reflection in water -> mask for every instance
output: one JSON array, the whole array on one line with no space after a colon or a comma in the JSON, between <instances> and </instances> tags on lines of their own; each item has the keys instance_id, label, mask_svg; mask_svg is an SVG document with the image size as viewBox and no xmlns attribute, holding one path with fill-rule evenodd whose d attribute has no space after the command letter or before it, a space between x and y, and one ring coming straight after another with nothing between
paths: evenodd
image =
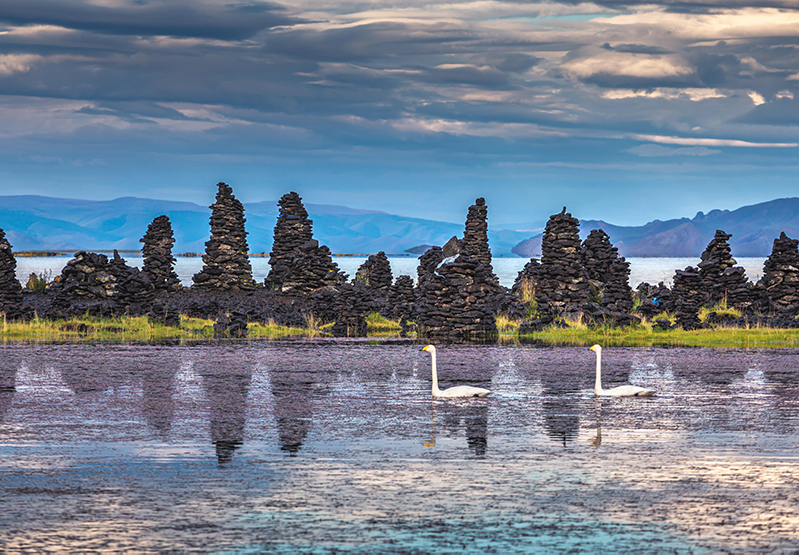
<instances>
[{"instance_id":1,"label":"reflection in water","mask_svg":"<svg viewBox=\"0 0 799 555\"><path fill-rule=\"evenodd\" d=\"M301 373L290 371L274 370L272 374L272 393L275 398L274 410L280 445L281 450L286 451L292 456L296 456L303 444L312 422L313 409L310 394L310 388L314 385L306 381Z\"/></svg>"},{"instance_id":2,"label":"reflection in water","mask_svg":"<svg viewBox=\"0 0 799 555\"><path fill-rule=\"evenodd\" d=\"M96 345L75 347L68 355L63 363L56 358L51 362L60 370L63 380L75 394L91 394L105 391L114 386L114 379L119 377L119 367L113 360L113 351L106 347Z\"/></svg>"},{"instance_id":3,"label":"reflection in water","mask_svg":"<svg viewBox=\"0 0 799 555\"><path fill-rule=\"evenodd\" d=\"M577 437L580 425L578 400L569 396L552 396L544 399L542 404L545 420L545 424L548 436L559 443L562 442L564 447L567 447L567 442L572 441Z\"/></svg>"},{"instance_id":4,"label":"reflection in water","mask_svg":"<svg viewBox=\"0 0 799 555\"><path fill-rule=\"evenodd\" d=\"M0 357L0 423L2 423L13 401L16 383L16 376L19 362L17 357L10 356L4 352Z\"/></svg>"},{"instance_id":5,"label":"reflection in water","mask_svg":"<svg viewBox=\"0 0 799 555\"><path fill-rule=\"evenodd\" d=\"M178 367L176 362L172 364L162 364L158 366L144 369L142 377L143 398L142 411L148 423L162 439L166 439L174 417L175 403L173 396L176 390L176 374Z\"/></svg>"},{"instance_id":6,"label":"reflection in water","mask_svg":"<svg viewBox=\"0 0 799 555\"><path fill-rule=\"evenodd\" d=\"M246 403L248 391L253 372L252 368L237 367L233 365L213 373L204 373L202 377L206 395L210 403L211 415L210 420L211 438L216 448L216 453L220 467L232 461L233 454L243 443L246 418Z\"/></svg>"},{"instance_id":7,"label":"reflection in water","mask_svg":"<svg viewBox=\"0 0 799 555\"><path fill-rule=\"evenodd\" d=\"M591 440L591 444L597 446L601 445L602 441L601 428L601 420L602 402L601 398L595 398L596 429L596 434L595 439Z\"/></svg>"},{"instance_id":8,"label":"reflection in water","mask_svg":"<svg viewBox=\"0 0 799 555\"><path fill-rule=\"evenodd\" d=\"M442 428L452 437L459 435L461 427L464 424L468 448L478 457L486 456L487 442L488 416L488 405L485 400L471 399L457 401L433 401L432 410L432 439L423 445L427 447L435 447L436 441L436 432L437 414L439 407L442 412Z\"/></svg>"}]
</instances>

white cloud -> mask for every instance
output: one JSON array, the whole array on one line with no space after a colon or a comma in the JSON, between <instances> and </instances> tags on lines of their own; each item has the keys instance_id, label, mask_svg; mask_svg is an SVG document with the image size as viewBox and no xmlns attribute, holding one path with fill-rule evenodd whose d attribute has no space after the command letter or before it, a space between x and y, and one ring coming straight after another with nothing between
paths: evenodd
<instances>
[{"instance_id":1,"label":"white cloud","mask_svg":"<svg viewBox=\"0 0 799 555\"><path fill-rule=\"evenodd\" d=\"M9 54L5 55L0 55L0 75L8 75L30 71L36 63L41 61L43 57L38 55L28 54Z\"/></svg>"},{"instance_id":2,"label":"white cloud","mask_svg":"<svg viewBox=\"0 0 799 555\"><path fill-rule=\"evenodd\" d=\"M720 153L720 150L715 150L702 146L691 147L671 148L650 144L636 146L625 151L639 156L646 157L681 156L707 156Z\"/></svg>"},{"instance_id":3,"label":"white cloud","mask_svg":"<svg viewBox=\"0 0 799 555\"><path fill-rule=\"evenodd\" d=\"M784 91L779 91L776 95L776 99L787 98L792 100L794 99L794 95L792 91L788 90L782 90Z\"/></svg>"},{"instance_id":4,"label":"white cloud","mask_svg":"<svg viewBox=\"0 0 799 555\"><path fill-rule=\"evenodd\" d=\"M649 90L615 89L603 92L601 96L606 99L617 100L642 97L645 98L659 98L671 100L680 99L686 99L696 102L708 99L719 98L725 98L726 95L713 88L688 88L682 89L660 88Z\"/></svg>"},{"instance_id":5,"label":"white cloud","mask_svg":"<svg viewBox=\"0 0 799 555\"><path fill-rule=\"evenodd\" d=\"M754 91L750 91L748 95L756 106L761 105L765 103L765 100L763 96L758 93Z\"/></svg>"},{"instance_id":6,"label":"white cloud","mask_svg":"<svg viewBox=\"0 0 799 555\"><path fill-rule=\"evenodd\" d=\"M695 138L674 137L670 136L650 135L632 135L632 138L643 141L665 144L696 146L737 147L786 148L795 147L799 146L799 143L756 143L747 141L731 139Z\"/></svg>"},{"instance_id":7,"label":"white cloud","mask_svg":"<svg viewBox=\"0 0 799 555\"><path fill-rule=\"evenodd\" d=\"M606 74L622 76L646 78L658 78L690 75L694 71L675 56L658 56L609 52L593 57L566 63L563 67L565 71L579 78L585 78L600 74Z\"/></svg>"}]
</instances>

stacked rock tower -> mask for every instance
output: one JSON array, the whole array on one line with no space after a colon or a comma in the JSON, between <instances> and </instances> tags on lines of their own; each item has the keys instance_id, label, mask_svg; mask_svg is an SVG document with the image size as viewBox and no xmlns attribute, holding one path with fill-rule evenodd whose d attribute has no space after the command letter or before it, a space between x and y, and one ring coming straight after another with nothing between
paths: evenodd
<instances>
[{"instance_id":1,"label":"stacked rock tower","mask_svg":"<svg viewBox=\"0 0 799 555\"><path fill-rule=\"evenodd\" d=\"M271 269L265 281L267 287L287 292L308 293L320 288L337 286L343 283L345 278L339 271L338 266L333 262L331 252L327 246L320 246L312 234L312 223L299 195L295 192L290 192L282 196L279 202L279 213L274 230L274 240L269 262Z\"/></svg>"},{"instance_id":2,"label":"stacked rock tower","mask_svg":"<svg viewBox=\"0 0 799 555\"><path fill-rule=\"evenodd\" d=\"M762 291L764 298L760 301L763 308L777 315L794 315L799 307L799 240L788 238L783 231L778 239L774 240L772 253L764 263L764 275L758 283L758 288Z\"/></svg>"},{"instance_id":3,"label":"stacked rock tower","mask_svg":"<svg viewBox=\"0 0 799 555\"><path fill-rule=\"evenodd\" d=\"M148 276L156 291L172 292L179 291L182 287L178 277L174 270L175 259L172 254L172 248L175 242L170 221L166 215L162 215L155 218L148 227L147 233L139 240L144 244L142 250L144 260L143 265L143 272Z\"/></svg>"},{"instance_id":4,"label":"stacked rock tower","mask_svg":"<svg viewBox=\"0 0 799 555\"><path fill-rule=\"evenodd\" d=\"M536 294L540 313L552 316L575 314L580 314L591 296L588 276L582 264L581 245L579 234L579 221L566 211L565 206L562 212L551 216L547 223L542 241L542 254Z\"/></svg>"},{"instance_id":5,"label":"stacked rock tower","mask_svg":"<svg viewBox=\"0 0 799 555\"><path fill-rule=\"evenodd\" d=\"M687 331L702 327L697 312L705 304L707 299L704 282L698 269L690 266L682 270L676 270L672 292L672 300L677 324Z\"/></svg>"},{"instance_id":6,"label":"stacked rock tower","mask_svg":"<svg viewBox=\"0 0 799 555\"><path fill-rule=\"evenodd\" d=\"M467 254L473 259L485 266L489 273L493 276L492 259L492 255L489 247L487 231L488 227L487 220L487 207L485 203L485 199L481 197L476 199L475 204L471 205L468 210L463 237L460 243L460 251Z\"/></svg>"},{"instance_id":7,"label":"stacked rock tower","mask_svg":"<svg viewBox=\"0 0 799 555\"><path fill-rule=\"evenodd\" d=\"M708 303L715 304L725 301L728 306L745 307L751 303L751 288L743 267L735 267L736 262L731 253L731 249L728 241L732 235L718 229L710 242L701 256L701 261L698 265L708 296Z\"/></svg>"},{"instance_id":8,"label":"stacked rock tower","mask_svg":"<svg viewBox=\"0 0 799 555\"><path fill-rule=\"evenodd\" d=\"M608 235L601 228L591 231L582 245L582 260L589 279L593 283L601 290L601 305L617 313L628 313L632 310L633 304L632 292L629 286L630 265L625 259L619 255L617 247L613 246Z\"/></svg>"},{"instance_id":9,"label":"stacked rock tower","mask_svg":"<svg viewBox=\"0 0 799 555\"><path fill-rule=\"evenodd\" d=\"M370 255L365 262L361 265L356 274L355 280L362 282L370 289L382 296L387 297L391 289L393 278L389 261L384 251L381 251L376 254Z\"/></svg>"},{"instance_id":10,"label":"stacked rock tower","mask_svg":"<svg viewBox=\"0 0 799 555\"><path fill-rule=\"evenodd\" d=\"M235 198L231 187L224 183L218 183L218 190L215 203L210 206L212 213L210 219L211 235L210 240L206 242L206 252L203 256L204 265L202 271L192 277L195 285L201 288L216 289L248 289L253 286L252 269L249 260L249 251L243 205Z\"/></svg>"},{"instance_id":11,"label":"stacked rock tower","mask_svg":"<svg viewBox=\"0 0 799 555\"><path fill-rule=\"evenodd\" d=\"M2 312L10 319L15 319L21 316L22 293L22 289L20 284L16 277L16 261L10 244L6 238L4 231L0 228L0 312Z\"/></svg>"}]
</instances>

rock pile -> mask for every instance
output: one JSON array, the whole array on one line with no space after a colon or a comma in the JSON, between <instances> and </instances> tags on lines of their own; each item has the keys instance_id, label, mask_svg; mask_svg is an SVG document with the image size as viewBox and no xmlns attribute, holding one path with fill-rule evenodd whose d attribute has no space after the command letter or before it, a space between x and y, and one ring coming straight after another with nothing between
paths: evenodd
<instances>
[{"instance_id":1,"label":"rock pile","mask_svg":"<svg viewBox=\"0 0 799 555\"><path fill-rule=\"evenodd\" d=\"M400 325L409 320L414 320L415 314L416 294L411 276L405 275L400 275L396 279L390 290L389 297L389 304L391 311L391 317L400 321Z\"/></svg>"},{"instance_id":2,"label":"rock pile","mask_svg":"<svg viewBox=\"0 0 799 555\"><path fill-rule=\"evenodd\" d=\"M245 338L248 334L248 326L245 314L238 312L233 312L220 315L214 325L214 335L218 337Z\"/></svg>"},{"instance_id":3,"label":"rock pile","mask_svg":"<svg viewBox=\"0 0 799 555\"><path fill-rule=\"evenodd\" d=\"M630 265L625 259L619 255L617 247L613 246L608 235L602 229L591 231L582 245L582 261L589 279L593 286L597 288L601 296L601 306L609 311L613 319L617 320L621 319L626 321L633 305L632 291L629 285Z\"/></svg>"},{"instance_id":4,"label":"rock pile","mask_svg":"<svg viewBox=\"0 0 799 555\"><path fill-rule=\"evenodd\" d=\"M172 254L172 248L175 242L170 221L166 215L162 215L155 218L148 227L147 233L139 241L143 243L142 254L144 259L143 264L143 272L148 276L156 291L161 292L174 292L180 290L182 287L178 277L174 270L175 259Z\"/></svg>"},{"instance_id":5,"label":"rock pile","mask_svg":"<svg viewBox=\"0 0 799 555\"><path fill-rule=\"evenodd\" d=\"M155 297L155 291L146 274L133 267L129 267L115 250L113 260L109 262L105 255L84 251L80 251L67 263L59 277L51 287L55 295L50 309L52 317L67 316L87 313L99 316L111 316L123 313L138 315L148 313Z\"/></svg>"},{"instance_id":6,"label":"rock pile","mask_svg":"<svg viewBox=\"0 0 799 555\"><path fill-rule=\"evenodd\" d=\"M152 323L159 323L169 327L179 327L181 322L179 311L170 306L166 305L159 301L155 301L148 315L148 320Z\"/></svg>"},{"instance_id":7,"label":"rock pile","mask_svg":"<svg viewBox=\"0 0 799 555\"><path fill-rule=\"evenodd\" d=\"M746 275L743 267L735 267L736 261L731 255L731 250L728 240L732 235L718 229L713 238L701 256L701 262L697 265L704 281L709 304L717 304L725 301L729 307L746 308L752 303L752 287Z\"/></svg>"},{"instance_id":8,"label":"rock pile","mask_svg":"<svg viewBox=\"0 0 799 555\"><path fill-rule=\"evenodd\" d=\"M764 263L764 275L758 283L758 288L763 292L762 307L772 313L779 315L794 315L799 313L799 240L788 238L783 231L779 238L774 240L772 253Z\"/></svg>"},{"instance_id":9,"label":"rock pile","mask_svg":"<svg viewBox=\"0 0 799 555\"><path fill-rule=\"evenodd\" d=\"M274 240L269 262L271 269L265 281L267 287L285 292L308 293L323 287L335 287L345 282L346 276L340 272L338 266L333 262L331 252L327 246L320 246L312 236L312 223L299 195L294 191L281 196L279 213L274 230Z\"/></svg>"},{"instance_id":10,"label":"rock pile","mask_svg":"<svg viewBox=\"0 0 799 555\"><path fill-rule=\"evenodd\" d=\"M202 258L204 263L203 269L192 277L196 287L227 290L233 288L245 289L253 287L252 270L249 260L249 250L245 226L244 207L234 196L231 187L224 183L218 183L218 190L215 203L210 206L212 213L210 218L211 236L206 245L206 251Z\"/></svg>"},{"instance_id":11,"label":"rock pile","mask_svg":"<svg viewBox=\"0 0 799 555\"><path fill-rule=\"evenodd\" d=\"M443 260L437 267L431 265L436 257L436 252L432 249L420 258L419 279L420 298L417 319L420 335L427 337L455 340L487 338L497 333L492 297L493 289L490 283L490 276L485 265L465 254Z\"/></svg>"},{"instance_id":12,"label":"rock pile","mask_svg":"<svg viewBox=\"0 0 799 555\"><path fill-rule=\"evenodd\" d=\"M355 281L361 282L374 292L384 297L387 297L391 289L393 278L390 264L385 252L381 251L376 254L370 255L357 271Z\"/></svg>"},{"instance_id":13,"label":"rock pile","mask_svg":"<svg viewBox=\"0 0 799 555\"><path fill-rule=\"evenodd\" d=\"M22 289L20 282L16 279L16 262L11 246L6 238L4 231L0 228L0 312L4 313L7 319L17 319L22 317L29 311L23 310Z\"/></svg>"},{"instance_id":14,"label":"rock pile","mask_svg":"<svg viewBox=\"0 0 799 555\"><path fill-rule=\"evenodd\" d=\"M474 204L469 207L465 224L463 238L460 242L460 249L459 253L466 253L474 260L486 266L488 272L493 278L492 257L489 245L487 231L488 227L487 220L487 208L484 198L477 198ZM496 282L496 278L492 280Z\"/></svg>"},{"instance_id":15,"label":"rock pile","mask_svg":"<svg viewBox=\"0 0 799 555\"><path fill-rule=\"evenodd\" d=\"M565 315L576 316L581 313L589 299L591 291L587 274L582 264L581 245L579 234L579 221L567 213L565 207L562 212L551 216L546 226L542 241L542 250L541 267L538 273L536 296L540 313L555 316Z\"/></svg>"},{"instance_id":16,"label":"rock pile","mask_svg":"<svg viewBox=\"0 0 799 555\"><path fill-rule=\"evenodd\" d=\"M672 312L674 307L672 300L672 291L660 281L657 286L653 286L646 282L639 284L636 290L635 296L640 302L637 312L647 317L651 317L662 312Z\"/></svg>"},{"instance_id":17,"label":"rock pile","mask_svg":"<svg viewBox=\"0 0 799 555\"><path fill-rule=\"evenodd\" d=\"M690 266L682 270L676 270L672 292L672 297L677 325L686 330L698 329L702 326L698 316L698 311L707 301L704 282L698 269Z\"/></svg>"},{"instance_id":18,"label":"rock pile","mask_svg":"<svg viewBox=\"0 0 799 555\"><path fill-rule=\"evenodd\" d=\"M373 298L372 293L363 282L357 282L341 285L335 297L335 309L336 313L335 322L331 331L335 337L366 337L367 329L366 316L377 309L377 304Z\"/></svg>"}]
</instances>

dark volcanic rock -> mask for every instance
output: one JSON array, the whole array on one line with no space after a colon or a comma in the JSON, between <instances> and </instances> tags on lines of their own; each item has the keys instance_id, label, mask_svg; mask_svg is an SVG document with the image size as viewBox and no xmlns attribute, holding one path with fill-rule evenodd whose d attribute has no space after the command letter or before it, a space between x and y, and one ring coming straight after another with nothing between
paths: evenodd
<instances>
[{"instance_id":1,"label":"dark volcanic rock","mask_svg":"<svg viewBox=\"0 0 799 555\"><path fill-rule=\"evenodd\" d=\"M179 312L172 307L164 305L161 301L155 301L148 315L148 320L153 323L159 323L171 327L179 327L181 322Z\"/></svg>"},{"instance_id":2,"label":"dark volcanic rock","mask_svg":"<svg viewBox=\"0 0 799 555\"><path fill-rule=\"evenodd\" d=\"M636 311L647 317L651 317L663 312L672 312L674 308L672 300L672 291L660 281L657 286L653 286L643 281L636 289L635 298L640 301L640 305Z\"/></svg>"},{"instance_id":3,"label":"dark volcanic rock","mask_svg":"<svg viewBox=\"0 0 799 555\"><path fill-rule=\"evenodd\" d=\"M630 265L624 258L619 255L617 248L612 245L608 236L602 229L592 230L582 245L582 261L589 278L599 291L601 298L601 306L612 314L623 314L622 321L628 321L633 304L632 292L629 285Z\"/></svg>"},{"instance_id":4,"label":"dark volcanic rock","mask_svg":"<svg viewBox=\"0 0 799 555\"><path fill-rule=\"evenodd\" d=\"M335 287L344 283L347 278L333 261L331 253L327 246L320 246L312 236L312 223L299 195L294 191L283 195L279 202L280 210L274 230L274 240L269 262L271 269L265 281L267 287L285 292L308 293L323 287Z\"/></svg>"},{"instance_id":5,"label":"dark volcanic rock","mask_svg":"<svg viewBox=\"0 0 799 555\"><path fill-rule=\"evenodd\" d=\"M392 318L399 320L401 324L403 321L414 320L416 311L415 307L416 301L416 294L411 276L405 275L400 275L396 279L390 290L389 299L389 304Z\"/></svg>"},{"instance_id":6,"label":"dark volcanic rock","mask_svg":"<svg viewBox=\"0 0 799 555\"><path fill-rule=\"evenodd\" d=\"M704 282L698 269L690 266L682 270L677 270L674 277L674 284L672 290L672 297L677 325L686 330L699 329L702 325L698 316L698 311L707 301Z\"/></svg>"},{"instance_id":7,"label":"dark volcanic rock","mask_svg":"<svg viewBox=\"0 0 799 555\"><path fill-rule=\"evenodd\" d=\"M0 228L0 312L4 313L6 318L13 320L30 316L33 310L27 305L23 306L23 302L22 287L16 277L16 262L11 246L6 238L4 231Z\"/></svg>"},{"instance_id":8,"label":"dark volcanic rock","mask_svg":"<svg viewBox=\"0 0 799 555\"><path fill-rule=\"evenodd\" d=\"M788 238L783 231L778 239L774 239L772 252L764 264L764 274L757 285L763 296L761 304L767 311L780 316L795 315L799 313L799 240Z\"/></svg>"},{"instance_id":9,"label":"dark volcanic rock","mask_svg":"<svg viewBox=\"0 0 799 555\"><path fill-rule=\"evenodd\" d=\"M382 296L387 297L390 291L392 285L393 277L390 264L385 252L381 251L376 254L370 255L357 271L355 281L364 283L368 288Z\"/></svg>"},{"instance_id":10,"label":"dark volcanic rock","mask_svg":"<svg viewBox=\"0 0 799 555\"><path fill-rule=\"evenodd\" d=\"M566 315L575 316L580 314L588 302L591 291L587 274L582 264L581 243L579 236L579 221L568 213L564 207L563 211L550 217L543 236L541 266L538 276L538 286L535 291L540 314L549 313L553 315Z\"/></svg>"},{"instance_id":11,"label":"dark volcanic rock","mask_svg":"<svg viewBox=\"0 0 799 555\"><path fill-rule=\"evenodd\" d=\"M420 258L419 275L419 287L420 297L417 318L420 335L427 337L454 340L483 339L497 334L493 302L494 287L490 283L490 278L485 265L465 254L445 259L437 267L432 264L440 255L440 248L436 254L432 249Z\"/></svg>"},{"instance_id":12,"label":"dark volcanic rock","mask_svg":"<svg viewBox=\"0 0 799 555\"><path fill-rule=\"evenodd\" d=\"M224 290L232 288L246 289L254 286L245 226L244 207L234 196L231 187L224 183L218 183L218 190L215 203L210 206L212 213L210 218L211 236L206 245L206 252L203 256L204 266L201 272L193 276L194 285L203 288Z\"/></svg>"},{"instance_id":13,"label":"dark volcanic rock","mask_svg":"<svg viewBox=\"0 0 799 555\"><path fill-rule=\"evenodd\" d=\"M466 220L463 238L460 242L460 249L459 253L466 253L474 260L484 265L488 273L493 276L492 257L488 241L487 207L484 198L478 198L473 205L469 207ZM453 256L446 252L445 248L445 256Z\"/></svg>"},{"instance_id":14,"label":"dark volcanic rock","mask_svg":"<svg viewBox=\"0 0 799 555\"><path fill-rule=\"evenodd\" d=\"M717 230L713 239L702 254L698 267L704 281L709 304L717 304L725 301L729 307L748 308L753 301L753 288L746 275L743 267L735 267L736 262L731 253L731 249L728 241L732 235L721 230Z\"/></svg>"},{"instance_id":15,"label":"dark volcanic rock","mask_svg":"<svg viewBox=\"0 0 799 555\"><path fill-rule=\"evenodd\" d=\"M179 278L174 270L175 259L172 254L172 248L175 242L170 221L168 216L162 215L155 218L148 227L147 233L140 240L143 244L142 253L144 261L142 271L146 274L157 291L175 292L182 288Z\"/></svg>"},{"instance_id":16,"label":"dark volcanic rock","mask_svg":"<svg viewBox=\"0 0 799 555\"><path fill-rule=\"evenodd\" d=\"M350 284L345 284L339 287L334 300L336 313L335 322L331 330L334 337L367 337L367 324L365 319L367 315L376 310L377 305L370 290L361 281Z\"/></svg>"},{"instance_id":17,"label":"dark volcanic rock","mask_svg":"<svg viewBox=\"0 0 799 555\"><path fill-rule=\"evenodd\" d=\"M231 312L219 316L214 326L214 335L218 337L225 337L242 338L248 336L248 330L246 316L240 312Z\"/></svg>"}]
</instances>

